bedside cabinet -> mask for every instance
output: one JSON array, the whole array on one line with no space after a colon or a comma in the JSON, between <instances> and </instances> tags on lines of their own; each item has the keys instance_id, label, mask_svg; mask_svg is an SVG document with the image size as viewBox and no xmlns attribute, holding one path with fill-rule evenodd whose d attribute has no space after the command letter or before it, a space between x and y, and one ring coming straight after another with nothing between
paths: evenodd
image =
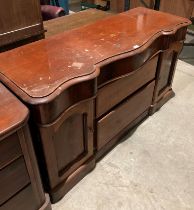
<instances>
[{"instance_id":1,"label":"bedside cabinet","mask_svg":"<svg viewBox=\"0 0 194 210\"><path fill-rule=\"evenodd\" d=\"M31 141L31 139L27 124L28 116L28 109L13 95L0 83L0 210L40 210L51 210L50 201L48 195L45 196L42 187Z\"/></svg>"}]
</instances>

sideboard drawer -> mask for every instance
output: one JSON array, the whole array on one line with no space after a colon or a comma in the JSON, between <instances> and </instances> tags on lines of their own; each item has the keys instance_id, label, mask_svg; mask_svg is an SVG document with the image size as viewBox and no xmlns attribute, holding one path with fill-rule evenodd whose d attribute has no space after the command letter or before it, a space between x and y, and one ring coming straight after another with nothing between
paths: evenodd
<instances>
[{"instance_id":1,"label":"sideboard drawer","mask_svg":"<svg viewBox=\"0 0 194 210\"><path fill-rule=\"evenodd\" d=\"M157 55L140 68L136 70L124 75L111 80L106 82L108 83L103 86L103 87L99 88L97 97L96 108L97 108L96 112L97 118L119 103L124 99L144 85L155 78L156 69L157 67L158 55ZM120 60L120 63L116 65L118 66L118 70L123 69L130 69L129 65L124 65Z\"/></svg>"},{"instance_id":2,"label":"sideboard drawer","mask_svg":"<svg viewBox=\"0 0 194 210\"><path fill-rule=\"evenodd\" d=\"M144 88L139 91L134 95L128 99L115 109L111 111L104 117L97 122L97 149L99 150L115 136L134 120L141 114L149 108L151 104L152 100L155 81L153 81L148 85Z\"/></svg>"},{"instance_id":3,"label":"sideboard drawer","mask_svg":"<svg viewBox=\"0 0 194 210\"><path fill-rule=\"evenodd\" d=\"M0 141L0 170L11 162L18 158L18 157L22 155L22 153L18 136L16 133L13 134Z\"/></svg>"},{"instance_id":4,"label":"sideboard drawer","mask_svg":"<svg viewBox=\"0 0 194 210\"><path fill-rule=\"evenodd\" d=\"M30 182L29 178L25 164L23 157L22 157L17 160L3 169L0 170L0 205L6 201L19 191L24 187Z\"/></svg>"}]
</instances>

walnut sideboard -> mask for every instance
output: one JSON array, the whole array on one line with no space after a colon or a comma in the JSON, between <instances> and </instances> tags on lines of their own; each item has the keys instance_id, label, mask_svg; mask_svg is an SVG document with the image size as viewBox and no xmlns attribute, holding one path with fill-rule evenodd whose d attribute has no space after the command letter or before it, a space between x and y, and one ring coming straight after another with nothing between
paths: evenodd
<instances>
[{"instance_id":1,"label":"walnut sideboard","mask_svg":"<svg viewBox=\"0 0 194 210\"><path fill-rule=\"evenodd\" d=\"M50 194L52 202L57 201L95 166L96 161L109 150L124 133L143 119L153 113L174 95L171 87L178 54L182 47L187 28L191 21L187 19L143 8L137 8L127 12L101 20L95 23L62 33L52 37L0 54L0 80L20 98L30 111L30 127L42 177L45 188Z\"/></svg>"},{"instance_id":2,"label":"walnut sideboard","mask_svg":"<svg viewBox=\"0 0 194 210\"><path fill-rule=\"evenodd\" d=\"M34 152L30 135L27 124L28 116L28 109L11 93L0 83L0 210L51 210L50 200L48 195L45 196L42 186L39 173L37 164L35 159Z\"/></svg>"}]
</instances>

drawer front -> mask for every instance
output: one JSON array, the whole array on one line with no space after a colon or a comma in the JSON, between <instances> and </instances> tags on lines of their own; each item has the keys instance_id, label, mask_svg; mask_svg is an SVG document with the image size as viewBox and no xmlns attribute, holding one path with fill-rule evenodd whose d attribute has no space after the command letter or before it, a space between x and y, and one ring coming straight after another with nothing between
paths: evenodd
<instances>
[{"instance_id":1,"label":"drawer front","mask_svg":"<svg viewBox=\"0 0 194 210\"><path fill-rule=\"evenodd\" d=\"M40 206L39 207L35 198L36 197L33 193L32 187L33 186L29 185L14 196L0 207L1 210L33 210L37 210L41 207Z\"/></svg>"},{"instance_id":2,"label":"drawer front","mask_svg":"<svg viewBox=\"0 0 194 210\"><path fill-rule=\"evenodd\" d=\"M115 109L110 112L104 117L97 122L97 149L99 150L115 136L121 131L129 124L150 107L152 101L153 93L155 83L154 81L151 83L143 89L139 91L128 99Z\"/></svg>"},{"instance_id":3,"label":"drawer front","mask_svg":"<svg viewBox=\"0 0 194 210\"><path fill-rule=\"evenodd\" d=\"M30 182L29 178L25 164L23 157L22 157L18 159L11 164L0 170L0 205L6 201L14 195L24 187Z\"/></svg>"},{"instance_id":4,"label":"drawer front","mask_svg":"<svg viewBox=\"0 0 194 210\"><path fill-rule=\"evenodd\" d=\"M156 68L157 66L158 56L156 56L139 69L130 73L130 74L126 75L115 80L107 84L99 89L98 92L96 108L97 108L96 112L97 118L108 111L110 109L116 105L128 96L153 79L155 78ZM130 68L126 66L118 66L118 70L120 68Z\"/></svg>"},{"instance_id":5,"label":"drawer front","mask_svg":"<svg viewBox=\"0 0 194 210\"><path fill-rule=\"evenodd\" d=\"M22 155L22 153L19 140L17 133L15 133L11 135L0 141L0 170L7 165Z\"/></svg>"}]
</instances>

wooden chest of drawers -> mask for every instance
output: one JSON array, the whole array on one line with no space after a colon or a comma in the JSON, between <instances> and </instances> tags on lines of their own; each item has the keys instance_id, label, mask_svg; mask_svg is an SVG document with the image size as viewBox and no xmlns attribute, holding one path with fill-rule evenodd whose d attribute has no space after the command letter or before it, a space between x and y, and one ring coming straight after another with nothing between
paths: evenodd
<instances>
[{"instance_id":1,"label":"wooden chest of drawers","mask_svg":"<svg viewBox=\"0 0 194 210\"><path fill-rule=\"evenodd\" d=\"M0 83L0 210L9 210L13 209L18 210L34 210L43 209L47 210L51 209L49 200L48 196L43 193L42 185L40 180L39 173L37 167L33 149L30 135L27 127L28 111L26 107L14 96Z\"/></svg>"},{"instance_id":2,"label":"wooden chest of drawers","mask_svg":"<svg viewBox=\"0 0 194 210\"><path fill-rule=\"evenodd\" d=\"M181 49L186 32L187 26L190 22L189 20L171 15L142 8L137 8L127 12L101 20L93 24L75 29L5 53L0 54L0 78L28 107L31 113L30 126L42 176L45 188L51 196L52 202L59 200L74 185L86 174L95 167L95 162L111 148L125 131L139 122L148 115L153 113L163 105L173 94L171 87L177 56Z\"/></svg>"},{"instance_id":3,"label":"wooden chest of drawers","mask_svg":"<svg viewBox=\"0 0 194 210\"><path fill-rule=\"evenodd\" d=\"M1 1L0 14L0 52L5 50L10 49L25 43L29 43L44 37L43 21L42 20L40 5L40 0L29 0L27 1L23 0L13 1L7 0L9 1Z\"/></svg>"}]
</instances>

